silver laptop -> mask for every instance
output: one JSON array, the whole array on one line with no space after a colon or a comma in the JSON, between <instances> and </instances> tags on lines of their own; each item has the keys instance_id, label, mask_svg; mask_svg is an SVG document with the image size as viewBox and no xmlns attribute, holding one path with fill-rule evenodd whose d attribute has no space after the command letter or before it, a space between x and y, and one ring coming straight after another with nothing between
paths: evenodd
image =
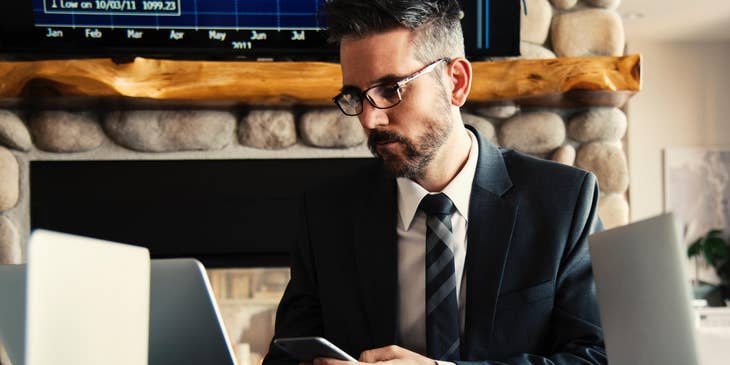
<instances>
[{"instance_id":1,"label":"silver laptop","mask_svg":"<svg viewBox=\"0 0 730 365\"><path fill-rule=\"evenodd\" d=\"M672 214L667 214L589 236L589 243L609 364L620 365L658 364L667 365L699 365L696 341L694 334L694 319L691 306L691 295L688 276L685 271L683 246L679 238L678 227Z\"/></svg>"},{"instance_id":2,"label":"silver laptop","mask_svg":"<svg viewBox=\"0 0 730 365\"><path fill-rule=\"evenodd\" d=\"M229 340L226 335L216 303L204 267L195 259L154 259L152 263L151 275L150 350L149 365L213 364L218 365L235 365L235 358Z\"/></svg>"},{"instance_id":3,"label":"silver laptop","mask_svg":"<svg viewBox=\"0 0 730 365\"><path fill-rule=\"evenodd\" d=\"M145 365L148 358L150 261L148 249L41 230L33 233L28 244L27 265L0 266L0 338L13 365L96 365L100 364Z\"/></svg>"},{"instance_id":4,"label":"silver laptop","mask_svg":"<svg viewBox=\"0 0 730 365\"><path fill-rule=\"evenodd\" d=\"M234 356L223 326L204 268L197 260L189 259L150 260L147 249L104 241L46 231L35 231L29 242L28 265L0 265L0 337L13 365L34 364L88 364L161 365L206 364L235 365ZM30 331L30 324L35 324L35 331Z\"/></svg>"}]
</instances>

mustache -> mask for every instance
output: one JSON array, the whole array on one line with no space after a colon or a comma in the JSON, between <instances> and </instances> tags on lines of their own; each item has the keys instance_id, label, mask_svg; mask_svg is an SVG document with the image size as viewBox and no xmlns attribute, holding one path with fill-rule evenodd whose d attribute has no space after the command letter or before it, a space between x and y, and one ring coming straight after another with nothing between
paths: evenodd
<instances>
[{"instance_id":1,"label":"mustache","mask_svg":"<svg viewBox=\"0 0 730 365\"><path fill-rule=\"evenodd\" d=\"M410 141L405 137L399 134L390 131L380 130L373 130L369 133L368 140L368 145L372 148L376 145L380 143L395 142L400 142L410 146Z\"/></svg>"}]
</instances>

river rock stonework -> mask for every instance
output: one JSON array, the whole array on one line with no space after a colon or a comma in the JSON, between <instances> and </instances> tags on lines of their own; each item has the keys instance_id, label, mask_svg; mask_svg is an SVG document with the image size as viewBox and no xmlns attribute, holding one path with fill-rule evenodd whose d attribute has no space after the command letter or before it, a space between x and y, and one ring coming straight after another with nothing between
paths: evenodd
<instances>
[{"instance_id":1,"label":"river rock stonework","mask_svg":"<svg viewBox=\"0 0 730 365\"><path fill-rule=\"evenodd\" d=\"M20 237L17 230L12 222L6 216L0 216L0 264L4 265L11 264L17 264L21 263L21 258Z\"/></svg>"},{"instance_id":2,"label":"river rock stonework","mask_svg":"<svg viewBox=\"0 0 730 365\"><path fill-rule=\"evenodd\" d=\"M523 41L541 45L544 44L547 39L552 17L552 8L548 0L526 0L527 12L524 11L524 4L520 0L521 8L520 14L521 20L520 39Z\"/></svg>"},{"instance_id":3,"label":"river rock stonework","mask_svg":"<svg viewBox=\"0 0 730 365\"><path fill-rule=\"evenodd\" d=\"M593 142L581 146L577 153L576 162L576 166L592 172L597 176L601 191L607 193L622 193L627 190L629 182L628 169L624 152L619 147L612 143L598 142Z\"/></svg>"},{"instance_id":4,"label":"river rock stonework","mask_svg":"<svg viewBox=\"0 0 730 365\"><path fill-rule=\"evenodd\" d=\"M6 110L0 110L0 144L12 149L27 152L32 148L32 143L29 131L21 119L13 112Z\"/></svg>"},{"instance_id":5,"label":"river rock stonework","mask_svg":"<svg viewBox=\"0 0 730 365\"><path fill-rule=\"evenodd\" d=\"M463 122L467 125L469 125L476 129L479 134L484 138L495 144L497 143L496 138L495 128L493 124L487 119L473 114L463 112L461 113Z\"/></svg>"},{"instance_id":6,"label":"river rock stonework","mask_svg":"<svg viewBox=\"0 0 730 365\"><path fill-rule=\"evenodd\" d=\"M622 0L584 0L584 2L591 6L605 8L609 9L613 9L617 8L620 4Z\"/></svg>"},{"instance_id":7,"label":"river rock stonework","mask_svg":"<svg viewBox=\"0 0 730 365\"><path fill-rule=\"evenodd\" d=\"M297 140L296 127L294 115L290 110L253 110L240 120L238 132L239 141L242 145L265 149L281 149L296 144Z\"/></svg>"},{"instance_id":8,"label":"river rock stonework","mask_svg":"<svg viewBox=\"0 0 730 365\"><path fill-rule=\"evenodd\" d=\"M145 152L162 152L208 150L220 150L233 142L236 125L236 118L231 112L225 111L199 110L169 111L149 110L151 111L135 111L111 112L106 116L104 127L108 134L116 143L133 150Z\"/></svg>"},{"instance_id":9,"label":"river rock stonework","mask_svg":"<svg viewBox=\"0 0 730 365\"><path fill-rule=\"evenodd\" d=\"M620 16L615 11L600 9L588 9L561 14L556 16L553 20L551 28L553 50L560 57L612 56L620 56L624 54L625 38L623 26Z\"/></svg>"},{"instance_id":10,"label":"river rock stonework","mask_svg":"<svg viewBox=\"0 0 730 365\"><path fill-rule=\"evenodd\" d=\"M628 203L622 194L607 194L599 199L598 209L598 213L606 229L608 229L624 225L629 223L629 207Z\"/></svg>"},{"instance_id":11,"label":"river rock stonework","mask_svg":"<svg viewBox=\"0 0 730 365\"><path fill-rule=\"evenodd\" d=\"M563 144L566 135L564 122L557 113L539 111L541 112L535 112L521 113L504 122L499 131L499 142L501 146L518 150L525 153L535 155L543 155L551 152Z\"/></svg>"},{"instance_id":12,"label":"river rock stonework","mask_svg":"<svg viewBox=\"0 0 730 365\"><path fill-rule=\"evenodd\" d=\"M356 146L362 144L365 140L365 135L361 125L357 117L346 116L336 109L321 109L306 112L301 116L299 126L300 131L302 138L307 144L318 147L333 148L343 148Z\"/></svg>"},{"instance_id":13,"label":"river rock stonework","mask_svg":"<svg viewBox=\"0 0 730 365\"><path fill-rule=\"evenodd\" d=\"M569 120L568 125L568 136L572 139L578 142L584 143L596 141L608 141L615 142L621 140L627 129L627 119L625 114L620 110L616 108L592 108L587 111L580 113Z\"/></svg>"},{"instance_id":14,"label":"river rock stonework","mask_svg":"<svg viewBox=\"0 0 730 365\"><path fill-rule=\"evenodd\" d=\"M526 59L553 59L557 57L552 51L545 47L539 45L533 44L526 42L520 42L520 48L521 58Z\"/></svg>"},{"instance_id":15,"label":"river rock stonework","mask_svg":"<svg viewBox=\"0 0 730 365\"><path fill-rule=\"evenodd\" d=\"M478 108L473 111L478 115L483 116L487 118L504 119L509 118L517 114L520 110L518 106L514 105L504 105L502 106L495 106Z\"/></svg>"},{"instance_id":16,"label":"river rock stonework","mask_svg":"<svg viewBox=\"0 0 730 365\"><path fill-rule=\"evenodd\" d=\"M63 153L85 152L98 148L104 140L104 134L94 113L88 112L46 111L41 111L33 115L30 120L30 130L37 148L48 152Z\"/></svg>"},{"instance_id":17,"label":"river rock stonework","mask_svg":"<svg viewBox=\"0 0 730 365\"><path fill-rule=\"evenodd\" d=\"M18 202L20 191L20 172L18 162L15 156L8 150L0 146L0 212L8 210L14 207Z\"/></svg>"},{"instance_id":18,"label":"river rock stonework","mask_svg":"<svg viewBox=\"0 0 730 365\"><path fill-rule=\"evenodd\" d=\"M551 0L551 2L557 9L562 10L567 10L572 8L577 4L578 0Z\"/></svg>"},{"instance_id":19,"label":"river rock stonework","mask_svg":"<svg viewBox=\"0 0 730 365\"><path fill-rule=\"evenodd\" d=\"M556 150L552 156L551 160L558 162L565 165L572 166L574 165L576 156L576 149L571 145L567 144L560 147Z\"/></svg>"}]
</instances>

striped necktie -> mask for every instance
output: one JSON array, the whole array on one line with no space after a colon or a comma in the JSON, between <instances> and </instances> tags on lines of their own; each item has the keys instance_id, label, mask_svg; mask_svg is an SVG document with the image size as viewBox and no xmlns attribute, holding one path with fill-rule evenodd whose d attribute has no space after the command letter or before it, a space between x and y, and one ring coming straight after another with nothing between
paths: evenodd
<instances>
[{"instance_id":1,"label":"striped necktie","mask_svg":"<svg viewBox=\"0 0 730 365\"><path fill-rule=\"evenodd\" d=\"M454 244L451 221L451 217L455 209L451 200L443 192L435 195L427 195L421 202L419 208L427 214L426 246L426 322L427 354L431 359L453 361L460 359L460 347L458 309L456 293L456 283L453 248Z\"/></svg>"}]
</instances>

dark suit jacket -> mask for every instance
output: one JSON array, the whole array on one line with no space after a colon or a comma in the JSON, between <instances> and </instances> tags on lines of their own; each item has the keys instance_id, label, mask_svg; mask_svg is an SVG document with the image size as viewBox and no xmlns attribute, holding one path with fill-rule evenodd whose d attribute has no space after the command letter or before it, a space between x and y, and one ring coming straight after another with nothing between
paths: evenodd
<instances>
[{"instance_id":1,"label":"dark suit jacket","mask_svg":"<svg viewBox=\"0 0 730 365\"><path fill-rule=\"evenodd\" d=\"M465 272L467 280L465 327L461 348L463 365L473 362L484 364L605 364L606 359L586 238L598 224L596 213L598 190L594 175L581 170L526 156L514 151L498 149L479 136L479 157L471 195ZM397 211L395 179L384 172L378 162L356 175L305 196L302 236L291 255L291 279L277 312L275 337L322 336L357 358L362 351L398 343ZM293 364L297 362L272 345L263 365Z\"/></svg>"}]
</instances>

